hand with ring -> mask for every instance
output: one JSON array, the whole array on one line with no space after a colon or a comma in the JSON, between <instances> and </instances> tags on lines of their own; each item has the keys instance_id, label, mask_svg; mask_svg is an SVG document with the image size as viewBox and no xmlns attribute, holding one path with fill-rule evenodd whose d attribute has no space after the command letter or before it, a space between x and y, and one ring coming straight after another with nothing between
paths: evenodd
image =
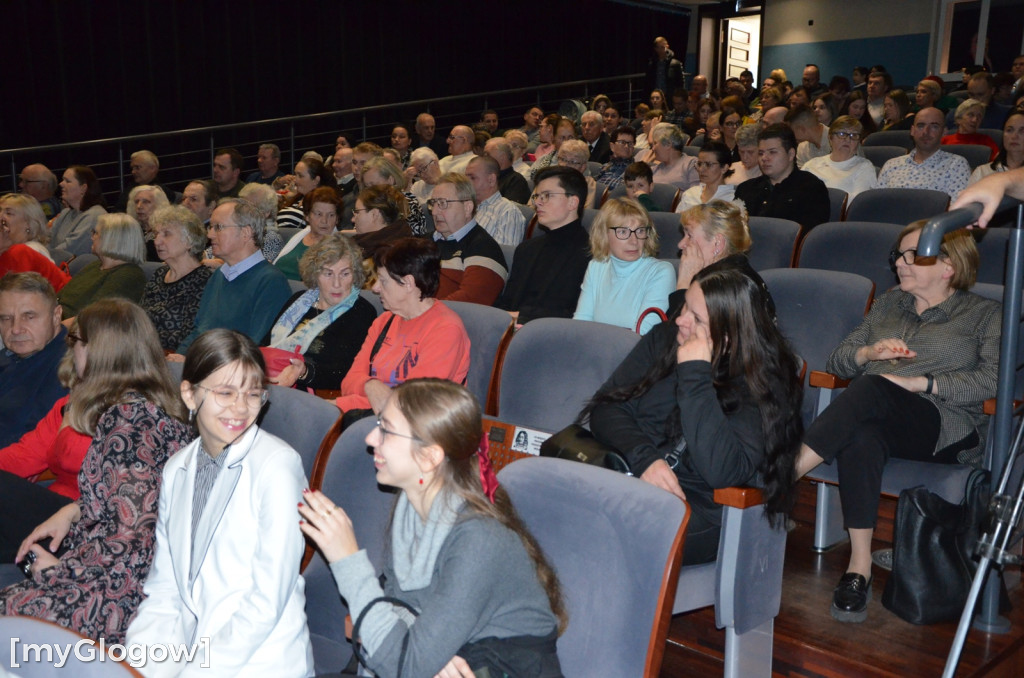
<instances>
[{"instance_id":1,"label":"hand with ring","mask_svg":"<svg viewBox=\"0 0 1024 678\"><path fill-rule=\"evenodd\" d=\"M345 511L335 504L321 492L304 490L305 504L298 504L298 510L304 520L300 522L300 528L304 534L314 541L329 563L341 560L359 551L352 523Z\"/></svg>"}]
</instances>

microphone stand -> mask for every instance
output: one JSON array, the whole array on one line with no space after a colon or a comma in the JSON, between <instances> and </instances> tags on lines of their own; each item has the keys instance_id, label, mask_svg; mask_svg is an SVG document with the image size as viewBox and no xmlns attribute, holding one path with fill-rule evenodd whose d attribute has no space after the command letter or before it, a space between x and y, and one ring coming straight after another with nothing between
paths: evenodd
<instances>
[{"instance_id":1,"label":"microphone stand","mask_svg":"<svg viewBox=\"0 0 1024 678\"><path fill-rule=\"evenodd\" d=\"M1021 536L1021 524L1024 517L1024 477L1019 481L1014 495L1008 494L1008 486L1024 435L1024 426L1018 428L1014 444L1010 445L1017 350L1021 317L1021 300L1024 278L1024 205L1014 199L1003 199L997 213L1016 209L1016 225L1010 230L1004 285L1002 328L998 377L996 412L991 431L993 441L992 454L985 467L991 472L1002 467L999 485L992 493L985 531L975 548L975 553L980 559L942 677L953 678L972 619L978 599L982 601L981 611L973 621L975 627L987 633L1006 633L1010 627L1009 620L999 615L1000 587L999 578L1003 565L1021 563L1021 558L1010 551ZM920 234L917 257L936 257L939 253L943 234L973 224L981 213L981 205L975 204L931 218ZM991 567L996 567L996 576L988 577Z\"/></svg>"}]
</instances>

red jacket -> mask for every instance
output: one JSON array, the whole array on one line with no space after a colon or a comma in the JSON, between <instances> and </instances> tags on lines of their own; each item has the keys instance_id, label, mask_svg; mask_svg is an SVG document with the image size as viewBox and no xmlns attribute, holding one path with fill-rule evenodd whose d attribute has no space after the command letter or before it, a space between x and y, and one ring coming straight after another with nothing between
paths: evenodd
<instances>
[{"instance_id":1,"label":"red jacket","mask_svg":"<svg viewBox=\"0 0 1024 678\"><path fill-rule=\"evenodd\" d=\"M20 477L29 478L50 469L57 477L48 489L74 500L79 498L78 476L84 458L92 442L91 436L80 433L69 427L61 428L64 407L68 401L68 395L59 399L33 430L23 435L19 441L0 450L0 470L9 472Z\"/></svg>"}]
</instances>

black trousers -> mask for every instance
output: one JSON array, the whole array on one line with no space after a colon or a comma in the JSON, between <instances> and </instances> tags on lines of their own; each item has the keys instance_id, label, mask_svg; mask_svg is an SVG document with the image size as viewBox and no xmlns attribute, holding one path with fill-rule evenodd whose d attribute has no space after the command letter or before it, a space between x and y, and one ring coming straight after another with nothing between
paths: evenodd
<instances>
[{"instance_id":1,"label":"black trousers","mask_svg":"<svg viewBox=\"0 0 1024 678\"><path fill-rule=\"evenodd\" d=\"M906 390L881 376L869 375L857 378L815 421L806 432L804 442L827 462L836 460L844 525L848 529L875 528L881 489L882 470L890 457L947 464L956 462L956 453L977 442L976 435L934 453L941 427L939 410L927 399Z\"/></svg>"},{"instance_id":2,"label":"black trousers","mask_svg":"<svg viewBox=\"0 0 1024 678\"><path fill-rule=\"evenodd\" d=\"M31 482L5 471L0 471L0 563L12 563L21 543L36 527L73 500L51 491L44 486ZM45 540L44 545L48 546L49 540Z\"/></svg>"}]
</instances>

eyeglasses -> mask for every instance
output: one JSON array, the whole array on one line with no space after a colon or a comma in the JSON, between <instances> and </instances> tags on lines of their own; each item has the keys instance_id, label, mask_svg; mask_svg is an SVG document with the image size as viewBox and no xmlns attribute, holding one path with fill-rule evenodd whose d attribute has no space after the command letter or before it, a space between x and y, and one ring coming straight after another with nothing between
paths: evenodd
<instances>
[{"instance_id":1,"label":"eyeglasses","mask_svg":"<svg viewBox=\"0 0 1024 678\"><path fill-rule=\"evenodd\" d=\"M645 240L649 237L650 228L645 226L632 229L622 226L618 227L609 227L608 230L613 231L617 239L622 240L628 240L631 235L635 235L638 240Z\"/></svg>"},{"instance_id":2,"label":"eyeglasses","mask_svg":"<svg viewBox=\"0 0 1024 678\"><path fill-rule=\"evenodd\" d=\"M539 205L539 204L548 202L552 196L559 195L564 195L566 196L571 195L566 192L562 192L544 191L545 192L533 193L531 197L534 203Z\"/></svg>"},{"instance_id":3,"label":"eyeglasses","mask_svg":"<svg viewBox=\"0 0 1024 678\"><path fill-rule=\"evenodd\" d=\"M246 407L250 409L257 409L262 407L266 402L268 398L268 393L265 389L261 389L246 391L239 391L238 389L227 387L220 387L213 389L203 386L200 384L195 384L196 388L202 389L211 393L217 405L223 408L229 408L234 406L241 396Z\"/></svg>"},{"instance_id":4,"label":"eyeglasses","mask_svg":"<svg viewBox=\"0 0 1024 678\"><path fill-rule=\"evenodd\" d=\"M435 160L431 160L421 166L413 165L414 168L417 174L418 175L426 172L430 165L436 162Z\"/></svg>"},{"instance_id":5,"label":"eyeglasses","mask_svg":"<svg viewBox=\"0 0 1024 678\"><path fill-rule=\"evenodd\" d=\"M472 199L457 199L435 198L431 198L426 201L427 209L432 209L436 207L441 210L445 210L448 209L450 203L459 202L472 202Z\"/></svg>"},{"instance_id":6,"label":"eyeglasses","mask_svg":"<svg viewBox=\"0 0 1024 678\"><path fill-rule=\"evenodd\" d=\"M742 125L740 121L733 121L731 122L725 122L721 124L721 126L729 128L737 128Z\"/></svg>"},{"instance_id":7,"label":"eyeglasses","mask_svg":"<svg viewBox=\"0 0 1024 678\"><path fill-rule=\"evenodd\" d=\"M219 233L228 228L235 227L240 228L242 227L235 224L219 224L210 223L207 227L207 231L212 231L216 233Z\"/></svg>"},{"instance_id":8,"label":"eyeglasses","mask_svg":"<svg viewBox=\"0 0 1024 678\"><path fill-rule=\"evenodd\" d=\"M889 261L890 267L894 267L897 261L902 258L905 263L912 266L916 260L916 254L917 250L915 248L911 248L904 251L900 251L896 249L891 250L889 254Z\"/></svg>"},{"instance_id":9,"label":"eyeglasses","mask_svg":"<svg viewBox=\"0 0 1024 678\"><path fill-rule=\"evenodd\" d=\"M397 432L386 429L379 418L376 421L376 427L380 430L382 438L382 443L388 435L409 439L418 442L423 443L425 442L415 436L398 433Z\"/></svg>"},{"instance_id":10,"label":"eyeglasses","mask_svg":"<svg viewBox=\"0 0 1024 678\"><path fill-rule=\"evenodd\" d=\"M707 161L702 161L698 160L695 164L698 169L706 168L710 168L723 165L722 163Z\"/></svg>"},{"instance_id":11,"label":"eyeglasses","mask_svg":"<svg viewBox=\"0 0 1024 678\"><path fill-rule=\"evenodd\" d=\"M618 140L617 140L613 142L613 143L626 147L636 146L634 141Z\"/></svg>"},{"instance_id":12,"label":"eyeglasses","mask_svg":"<svg viewBox=\"0 0 1024 678\"><path fill-rule=\"evenodd\" d=\"M586 164L586 161L575 160L567 157L559 156L557 158L557 163L560 165L583 166Z\"/></svg>"},{"instance_id":13,"label":"eyeglasses","mask_svg":"<svg viewBox=\"0 0 1024 678\"><path fill-rule=\"evenodd\" d=\"M66 343L69 348L73 348L76 343L81 342L83 345L87 344L86 340L79 335L76 334L69 331L66 336Z\"/></svg>"},{"instance_id":14,"label":"eyeglasses","mask_svg":"<svg viewBox=\"0 0 1024 678\"><path fill-rule=\"evenodd\" d=\"M354 213L359 213L366 212L370 211L371 208L353 208L352 211Z\"/></svg>"},{"instance_id":15,"label":"eyeglasses","mask_svg":"<svg viewBox=\"0 0 1024 678\"><path fill-rule=\"evenodd\" d=\"M859 140L862 134L855 132L851 132L839 131L834 133L831 135L840 139Z\"/></svg>"}]
</instances>

